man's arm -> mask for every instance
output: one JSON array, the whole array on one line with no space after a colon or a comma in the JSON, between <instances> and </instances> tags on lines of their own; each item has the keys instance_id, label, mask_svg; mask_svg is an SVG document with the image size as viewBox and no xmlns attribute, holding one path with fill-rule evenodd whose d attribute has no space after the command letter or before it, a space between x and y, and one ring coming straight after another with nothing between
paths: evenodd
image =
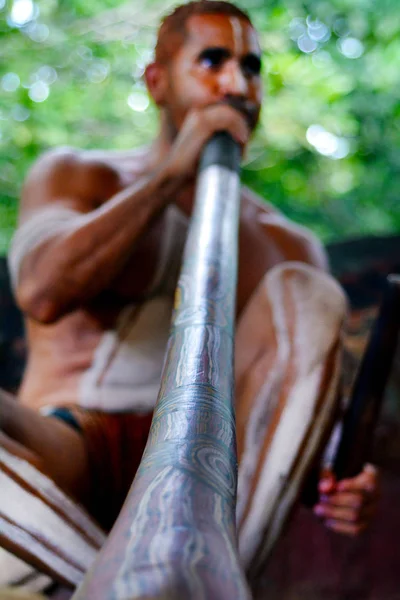
<instances>
[{"instance_id":1,"label":"man's arm","mask_svg":"<svg viewBox=\"0 0 400 600\"><path fill-rule=\"evenodd\" d=\"M77 214L68 231L50 238L29 252L22 263L16 291L18 301L23 311L36 320L46 323L52 322L78 305L94 297L107 286L120 271L134 250L135 244L145 230L156 213L162 209L170 198L170 181L166 169L150 175L140 177L134 184L116 193L118 183L112 169L101 163L83 159L76 152L62 151L46 155L35 165L27 179L23 190L21 208L21 223L25 221L33 211L49 205L72 208ZM112 198L94 210L96 198L104 199L109 193Z\"/></svg>"},{"instance_id":2,"label":"man's arm","mask_svg":"<svg viewBox=\"0 0 400 600\"><path fill-rule=\"evenodd\" d=\"M250 133L244 117L231 107L224 105L216 105L189 111L180 131L170 149L150 174L142 176L132 185L110 197L102 187L106 165L88 165L74 152L61 152L50 154L37 163L25 184L22 201L22 221L28 212L43 205L57 203L77 210L83 215L69 231L48 240L29 253L23 261L16 292L18 301L22 309L35 320L47 323L53 322L107 288L131 255L140 236L145 232L154 216L170 201L174 200L193 178L201 151L205 143L216 131L225 130L242 146L246 145ZM93 189L97 190L98 198L110 198L104 205L93 209ZM138 269L143 269L143 265L138 264Z\"/></svg>"}]
</instances>

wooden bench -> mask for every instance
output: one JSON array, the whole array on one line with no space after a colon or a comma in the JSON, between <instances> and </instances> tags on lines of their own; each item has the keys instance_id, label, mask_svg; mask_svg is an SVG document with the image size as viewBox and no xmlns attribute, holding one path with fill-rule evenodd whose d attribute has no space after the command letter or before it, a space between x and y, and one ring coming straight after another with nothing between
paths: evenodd
<instances>
[{"instance_id":1,"label":"wooden bench","mask_svg":"<svg viewBox=\"0 0 400 600\"><path fill-rule=\"evenodd\" d=\"M1 491L0 514L0 546L22 559L56 580L70 586L76 586L82 579L84 574L90 566L105 539L105 535L84 510L69 498L47 477L26 461L16 457L4 449L0 447L0 487Z\"/></svg>"}]
</instances>

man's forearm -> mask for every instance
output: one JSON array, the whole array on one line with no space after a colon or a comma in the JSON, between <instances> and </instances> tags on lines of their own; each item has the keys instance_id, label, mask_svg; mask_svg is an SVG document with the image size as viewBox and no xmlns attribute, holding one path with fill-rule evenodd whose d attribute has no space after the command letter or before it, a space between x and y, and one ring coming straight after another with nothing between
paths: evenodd
<instances>
[{"instance_id":1,"label":"man's forearm","mask_svg":"<svg viewBox=\"0 0 400 600\"><path fill-rule=\"evenodd\" d=\"M175 189L176 181L171 181L166 172L161 172L144 177L133 185L120 192L99 208L88 214L77 216L76 224L70 231L58 237L54 237L37 248L23 261L17 295L21 308L33 318L42 322L52 322L81 303L95 296L106 287L118 274L131 256L136 243L156 214L165 207Z\"/></svg>"}]
</instances>

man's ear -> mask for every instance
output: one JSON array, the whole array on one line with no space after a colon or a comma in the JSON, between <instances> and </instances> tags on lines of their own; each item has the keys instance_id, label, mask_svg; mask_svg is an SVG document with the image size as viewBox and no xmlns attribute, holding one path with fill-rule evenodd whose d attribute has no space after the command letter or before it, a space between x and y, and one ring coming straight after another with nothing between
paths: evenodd
<instances>
[{"instance_id":1,"label":"man's ear","mask_svg":"<svg viewBox=\"0 0 400 600\"><path fill-rule=\"evenodd\" d=\"M146 67L144 75L148 91L157 106L162 107L165 101L168 83L167 78L167 71L166 66L156 62L152 62Z\"/></svg>"}]
</instances>

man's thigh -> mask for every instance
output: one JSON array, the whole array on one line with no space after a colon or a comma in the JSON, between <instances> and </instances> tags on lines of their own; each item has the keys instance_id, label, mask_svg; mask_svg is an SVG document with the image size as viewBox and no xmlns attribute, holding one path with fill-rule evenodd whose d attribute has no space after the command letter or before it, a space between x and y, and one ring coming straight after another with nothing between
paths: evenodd
<instances>
[{"instance_id":1,"label":"man's thigh","mask_svg":"<svg viewBox=\"0 0 400 600\"><path fill-rule=\"evenodd\" d=\"M0 444L14 454L29 461L49 476L65 491L80 501L85 501L87 493L88 471L88 462L85 443L83 437L69 425L56 418L44 416L32 409L23 405L14 397L0 389Z\"/></svg>"},{"instance_id":2,"label":"man's thigh","mask_svg":"<svg viewBox=\"0 0 400 600\"><path fill-rule=\"evenodd\" d=\"M280 397L288 395L293 388L306 381L311 380L314 372L320 385L315 385L315 394L319 389L328 387L332 374L332 354L336 356L340 350L340 343L347 307L344 293L338 283L328 274L313 267L300 263L288 262L277 266L268 272L250 299L238 322L235 347L236 412L239 462L243 451L251 417L258 405L262 412L264 407L278 404Z\"/></svg>"},{"instance_id":3,"label":"man's thigh","mask_svg":"<svg viewBox=\"0 0 400 600\"><path fill-rule=\"evenodd\" d=\"M289 498L296 498L304 474L318 457L336 414L340 376L341 334L346 311L346 301L340 286L327 274L312 267L298 263L286 263L271 270L255 292L238 323L236 341L236 408L239 469L237 514L239 531L239 546L246 563L252 560L254 540L270 521L276 523L280 505L290 506Z\"/></svg>"}]
</instances>

